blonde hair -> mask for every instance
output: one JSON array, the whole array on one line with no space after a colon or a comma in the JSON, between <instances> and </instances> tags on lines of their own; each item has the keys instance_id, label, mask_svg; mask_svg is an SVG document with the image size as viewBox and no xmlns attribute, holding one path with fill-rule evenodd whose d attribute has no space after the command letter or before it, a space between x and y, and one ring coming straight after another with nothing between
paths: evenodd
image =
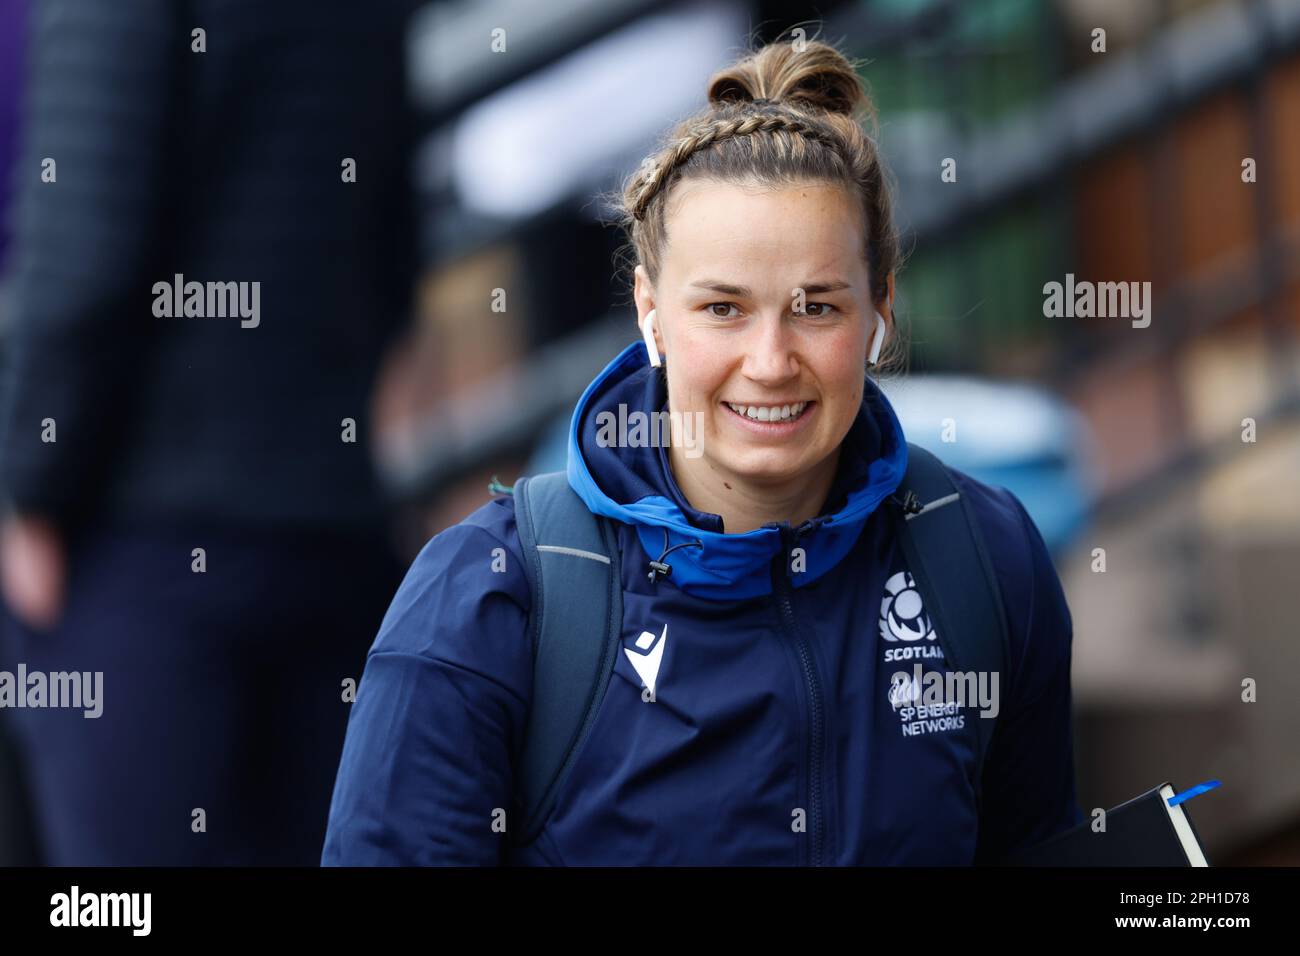
<instances>
[{"instance_id":1,"label":"blonde hair","mask_svg":"<svg viewBox=\"0 0 1300 956\"><path fill-rule=\"evenodd\" d=\"M688 179L790 185L809 181L840 186L859 202L865 227L865 258L869 271L873 303L888 298L888 277L899 266L900 248L894 224L888 177L873 137L864 130L864 121L875 132L877 114L856 68L839 50L821 41L781 42L764 45L709 78L707 109L673 126L663 144L624 182L621 195L613 202L629 240L631 265L643 265L652 282L657 281L666 244L666 210L675 185ZM906 353L895 328L880 359L881 368L896 365Z\"/></svg>"}]
</instances>

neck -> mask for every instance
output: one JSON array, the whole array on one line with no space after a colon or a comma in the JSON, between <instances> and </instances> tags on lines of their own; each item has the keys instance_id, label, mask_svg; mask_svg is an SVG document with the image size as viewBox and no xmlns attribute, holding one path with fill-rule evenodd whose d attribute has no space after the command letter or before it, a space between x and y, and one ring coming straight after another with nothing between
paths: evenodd
<instances>
[{"instance_id":1,"label":"neck","mask_svg":"<svg viewBox=\"0 0 1300 956\"><path fill-rule=\"evenodd\" d=\"M789 522L792 527L818 516L833 483L839 460L839 449L809 471L787 481L771 483L756 482L719 470L701 457L690 460L675 443L669 449L669 461L674 477L684 497L695 510L720 515L727 534L746 533L773 522Z\"/></svg>"}]
</instances>

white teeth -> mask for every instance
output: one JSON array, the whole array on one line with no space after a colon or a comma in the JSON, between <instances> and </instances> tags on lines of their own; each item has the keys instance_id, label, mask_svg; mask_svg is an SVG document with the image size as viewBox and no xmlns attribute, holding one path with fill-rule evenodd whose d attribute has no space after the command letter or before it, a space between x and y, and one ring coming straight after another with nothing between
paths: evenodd
<instances>
[{"instance_id":1,"label":"white teeth","mask_svg":"<svg viewBox=\"0 0 1300 956\"><path fill-rule=\"evenodd\" d=\"M738 413L757 421L770 421L777 422L791 420L798 417L806 407L806 402L796 403L792 405L776 406L742 406L727 402L728 406Z\"/></svg>"}]
</instances>

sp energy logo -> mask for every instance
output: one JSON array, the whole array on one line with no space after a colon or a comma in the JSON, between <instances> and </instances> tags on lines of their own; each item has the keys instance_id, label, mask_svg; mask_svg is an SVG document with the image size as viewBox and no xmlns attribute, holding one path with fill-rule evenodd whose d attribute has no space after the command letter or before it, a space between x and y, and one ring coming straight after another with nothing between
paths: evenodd
<instances>
[{"instance_id":1,"label":"sp energy logo","mask_svg":"<svg viewBox=\"0 0 1300 956\"><path fill-rule=\"evenodd\" d=\"M942 653L931 620L912 576L906 571L898 571L887 580L882 598L879 625L880 636L885 643L884 662L890 662L929 658L942 658Z\"/></svg>"}]
</instances>

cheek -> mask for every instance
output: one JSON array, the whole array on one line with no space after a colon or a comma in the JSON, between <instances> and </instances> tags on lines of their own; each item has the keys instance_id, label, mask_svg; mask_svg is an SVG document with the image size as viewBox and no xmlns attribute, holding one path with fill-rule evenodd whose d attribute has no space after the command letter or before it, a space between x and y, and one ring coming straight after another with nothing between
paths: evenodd
<instances>
[{"instance_id":1,"label":"cheek","mask_svg":"<svg viewBox=\"0 0 1300 956\"><path fill-rule=\"evenodd\" d=\"M678 348L675 355L667 361L669 389L675 404L680 400L683 410L687 405L692 410L699 410L711 403L714 395L726 381L726 368L711 358L709 349Z\"/></svg>"},{"instance_id":2,"label":"cheek","mask_svg":"<svg viewBox=\"0 0 1300 956\"><path fill-rule=\"evenodd\" d=\"M856 329L850 329L841 336L831 337L819 347L816 358L820 379L826 383L835 383L837 394L849 397L855 392L861 398L862 380L866 371L867 354L864 339Z\"/></svg>"}]
</instances>

